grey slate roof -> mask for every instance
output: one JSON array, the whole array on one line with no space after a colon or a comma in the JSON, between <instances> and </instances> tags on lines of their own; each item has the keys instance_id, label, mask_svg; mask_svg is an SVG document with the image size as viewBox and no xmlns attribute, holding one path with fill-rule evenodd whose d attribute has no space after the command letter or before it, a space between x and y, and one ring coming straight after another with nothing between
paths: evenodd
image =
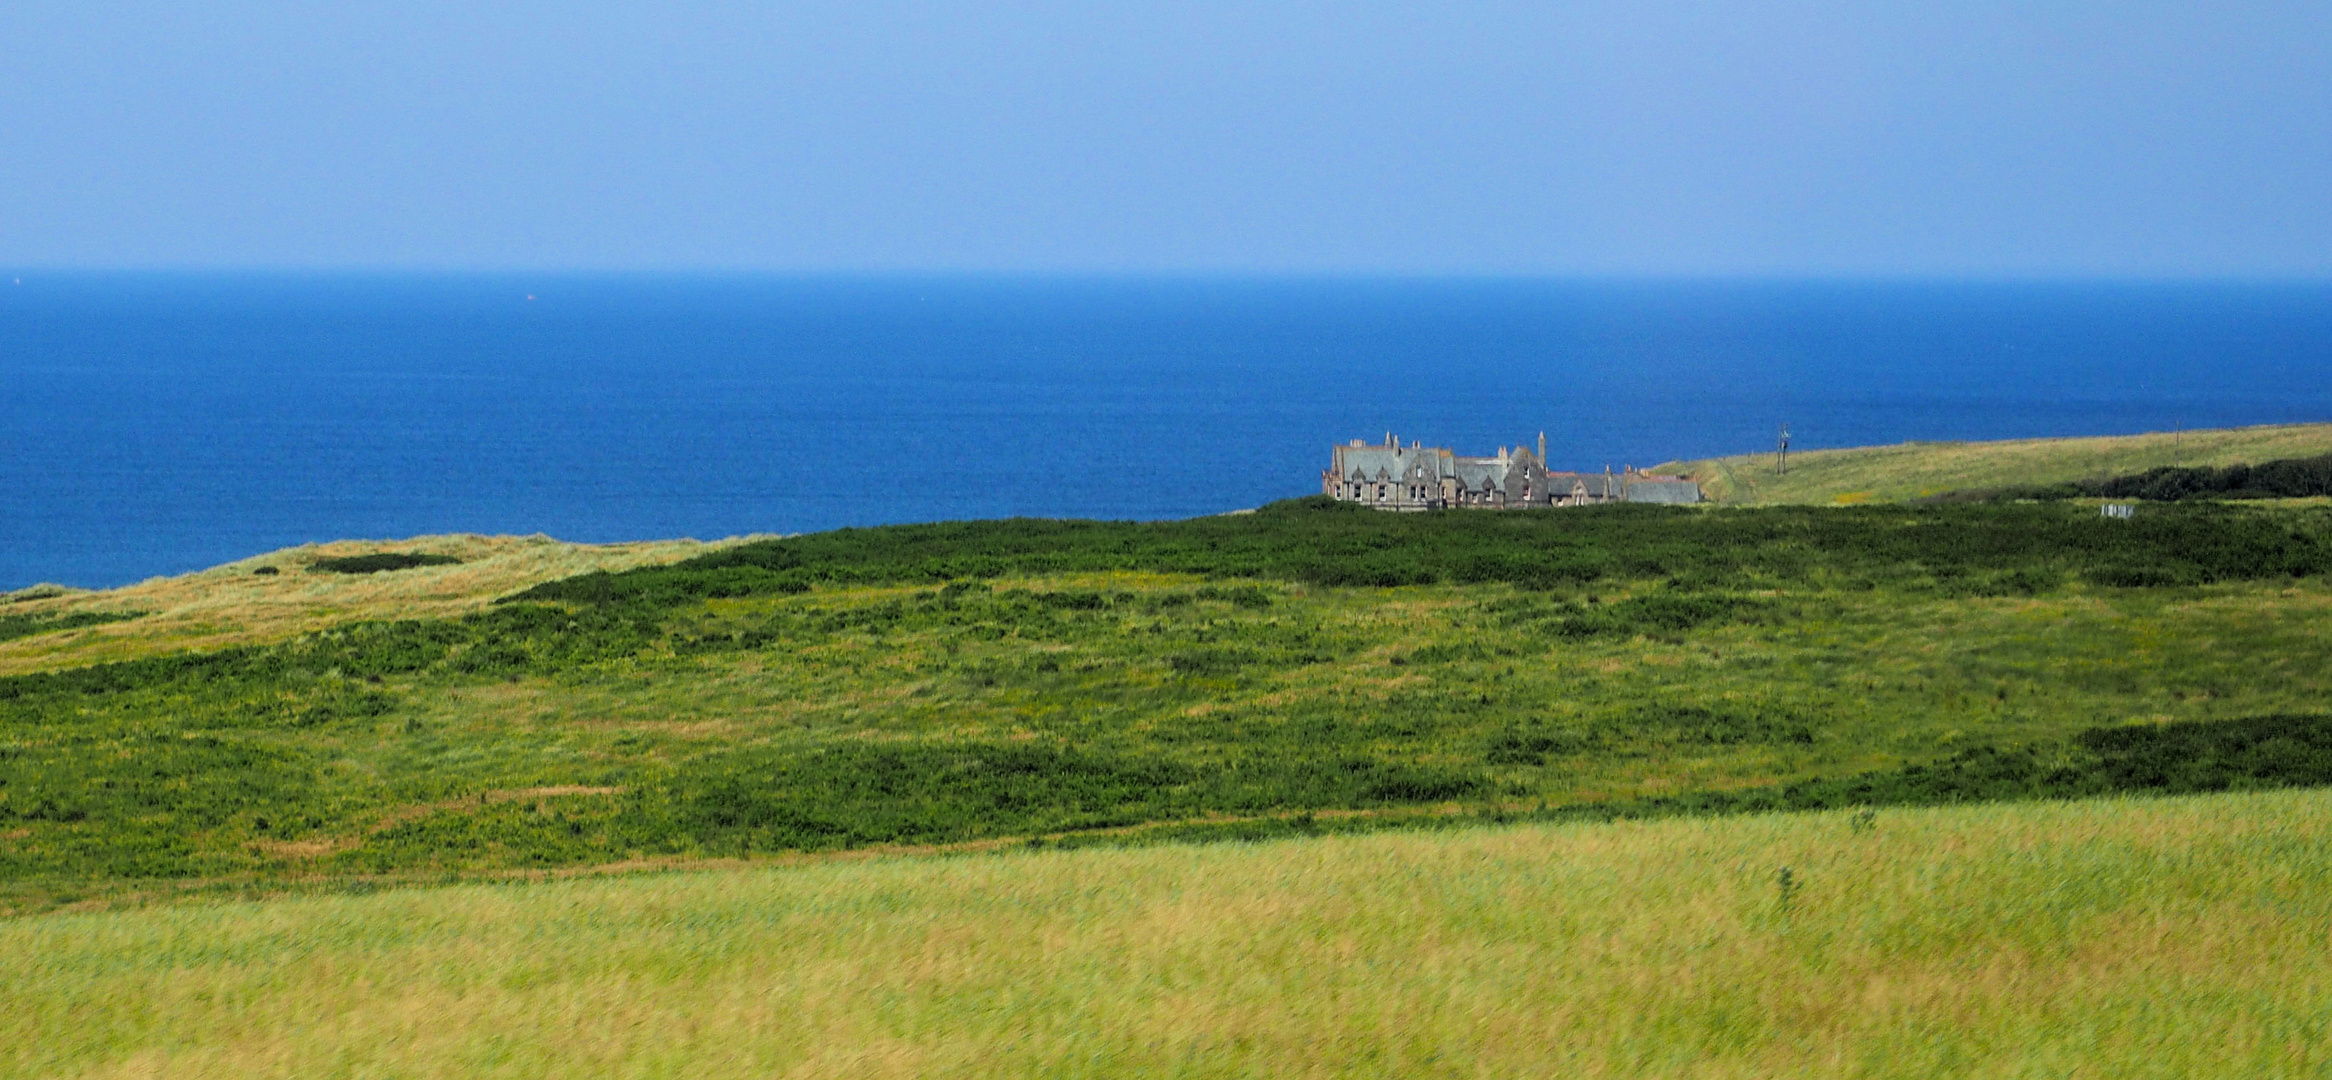
<instances>
[{"instance_id":1,"label":"grey slate roof","mask_svg":"<svg viewBox=\"0 0 2332 1080\"><path fill-rule=\"evenodd\" d=\"M1447 452L1435 448L1371 446L1337 448L1342 464L1341 478L1347 480L1402 482L1412 481L1434 482L1449 474L1451 458Z\"/></svg>"},{"instance_id":2,"label":"grey slate roof","mask_svg":"<svg viewBox=\"0 0 2332 1080\"><path fill-rule=\"evenodd\" d=\"M1377 446L1347 447L1342 449L1343 475L1347 480L1390 481L1405 476L1420 452L1414 449Z\"/></svg>"},{"instance_id":3,"label":"grey slate roof","mask_svg":"<svg viewBox=\"0 0 2332 1080\"><path fill-rule=\"evenodd\" d=\"M1625 499L1631 502L1670 504L1691 504L1701 502L1701 493L1698 485L1694 481L1683 479L1638 479L1629 480L1625 486Z\"/></svg>"},{"instance_id":4,"label":"grey slate roof","mask_svg":"<svg viewBox=\"0 0 2332 1080\"><path fill-rule=\"evenodd\" d=\"M1584 487L1586 496L1592 498L1617 498L1620 494L1622 485L1618 478L1604 473L1566 472L1555 472L1547 474L1550 489L1556 499L1574 498L1575 484Z\"/></svg>"},{"instance_id":5,"label":"grey slate roof","mask_svg":"<svg viewBox=\"0 0 2332 1080\"><path fill-rule=\"evenodd\" d=\"M1479 458L1457 457L1453 459L1453 473L1465 491L1481 492L1486 486L1503 489L1512 463L1494 458Z\"/></svg>"}]
</instances>

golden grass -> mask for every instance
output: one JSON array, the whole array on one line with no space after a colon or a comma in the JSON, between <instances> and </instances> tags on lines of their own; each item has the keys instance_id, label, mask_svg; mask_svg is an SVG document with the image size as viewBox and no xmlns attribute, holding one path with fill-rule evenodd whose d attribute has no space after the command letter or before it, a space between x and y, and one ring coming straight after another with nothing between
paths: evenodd
<instances>
[{"instance_id":1,"label":"golden grass","mask_svg":"<svg viewBox=\"0 0 2332 1080\"><path fill-rule=\"evenodd\" d=\"M884 859L801 867L408 890L377 895L43 916L0 923L0 1075L76 1077L1489 1076L2325 1076L2332 1060L2332 792L1881 812L1868 830L1847 814L1380 835L1236 846Z\"/></svg>"},{"instance_id":2,"label":"golden grass","mask_svg":"<svg viewBox=\"0 0 2332 1080\"><path fill-rule=\"evenodd\" d=\"M2139 472L2163 465L2216 466L2332 453L2332 422L2103 437L1967 442L1915 442L1888 446L1792 452L1787 475L1776 475L1771 452L1661 465L1656 470L1694 476L1712 501L1742 505L1794 503L1846 504L1899 500L1957 490L2049 483Z\"/></svg>"},{"instance_id":3,"label":"golden grass","mask_svg":"<svg viewBox=\"0 0 2332 1080\"><path fill-rule=\"evenodd\" d=\"M457 534L388 541L342 541L280 550L189 574L100 591L38 589L16 592L6 609L9 614L60 614L81 611L148 612L137 620L0 641L0 675L86 665L161 653L270 642L351 620L449 617L480 609L497 598L538 583L588 572L671 562L740 541L675 540L596 545L565 543L548 538ZM451 555L463 563L359 575L308 572L315 559L371 552L416 552ZM277 567L275 576L253 574L260 567Z\"/></svg>"}]
</instances>

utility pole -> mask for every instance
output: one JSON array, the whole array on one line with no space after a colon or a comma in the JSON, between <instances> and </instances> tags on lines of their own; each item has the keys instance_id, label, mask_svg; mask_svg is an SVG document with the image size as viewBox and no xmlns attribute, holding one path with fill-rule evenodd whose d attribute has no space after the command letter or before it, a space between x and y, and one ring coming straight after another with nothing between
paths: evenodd
<instances>
[{"instance_id":1,"label":"utility pole","mask_svg":"<svg viewBox=\"0 0 2332 1080\"><path fill-rule=\"evenodd\" d=\"M1790 434L1789 425L1785 422L1780 425L1777 446L1777 474L1787 474L1787 454L1790 443Z\"/></svg>"}]
</instances>

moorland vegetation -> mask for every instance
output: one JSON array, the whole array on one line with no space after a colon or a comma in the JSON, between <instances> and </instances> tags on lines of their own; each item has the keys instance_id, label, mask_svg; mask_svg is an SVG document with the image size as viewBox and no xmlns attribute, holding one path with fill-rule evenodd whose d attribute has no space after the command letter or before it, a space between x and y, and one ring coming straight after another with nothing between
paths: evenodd
<instances>
[{"instance_id":1,"label":"moorland vegetation","mask_svg":"<svg viewBox=\"0 0 2332 1080\"><path fill-rule=\"evenodd\" d=\"M297 549L104 593L41 587L0 596L0 909L48 915L0 920L0 1076L1781 1075L2323 1075L2332 1040L2322 927L2332 922L2331 509L2319 500L2242 500L2258 471L2089 448L2130 465L2038 479L2137 477L2135 518L1999 491L2033 472L1945 463L1963 499L1832 508L1595 507L1524 514L1387 515L1310 499L1194 522L957 522L758 540L581 547L535 538L446 537ZM2228 445L2290 445L2309 433L2254 428ZM1847 459L1791 493L1859 479Z\"/></svg>"},{"instance_id":2,"label":"moorland vegetation","mask_svg":"<svg viewBox=\"0 0 2332 1080\"><path fill-rule=\"evenodd\" d=\"M103 663L58 644L0 680L0 899L19 911L98 900L773 858L849 849L1124 844L1588 817L1612 818L2300 786L2332 781L2332 736L2321 703L2332 675L2332 510L2310 504L2178 502L2115 521L2063 502L1738 510L1618 506L1506 515L1389 515L1311 498L1234 516L1156 523L1011 520L860 529L743 543L619 570L511 580L425 617L340 619L193 650L178 631L141 639L141 618L10 643L103 638ZM348 575L217 576L221 590L312 588L331 578L377 590L483 572L477 559Z\"/></svg>"},{"instance_id":3,"label":"moorland vegetation","mask_svg":"<svg viewBox=\"0 0 2332 1080\"><path fill-rule=\"evenodd\" d=\"M1992 489L1974 489L1930 497L1933 501L2113 499L2167 502L2194 499L2294 499L2332 496L2332 454L2306 458L2272 460L2256 464L2238 463L2225 466L2161 466L2126 475Z\"/></svg>"}]
</instances>

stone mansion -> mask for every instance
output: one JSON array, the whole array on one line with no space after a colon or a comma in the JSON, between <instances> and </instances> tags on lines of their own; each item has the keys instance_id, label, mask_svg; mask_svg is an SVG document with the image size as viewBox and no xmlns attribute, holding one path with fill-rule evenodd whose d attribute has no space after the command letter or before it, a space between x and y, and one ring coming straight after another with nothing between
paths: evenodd
<instances>
[{"instance_id":1,"label":"stone mansion","mask_svg":"<svg viewBox=\"0 0 2332 1080\"><path fill-rule=\"evenodd\" d=\"M1527 447L1500 448L1494 457L1461 457L1447 449L1402 442L1388 433L1382 445L1356 440L1332 448L1332 465L1322 473L1322 493L1338 500L1363 503L1383 510L1416 511L1456 508L1507 509L1580 505L1611 502L1696 503L1702 500L1698 484L1687 478L1627 469L1617 474L1549 471L1545 466L1545 436L1540 434L1536 453Z\"/></svg>"}]
</instances>

